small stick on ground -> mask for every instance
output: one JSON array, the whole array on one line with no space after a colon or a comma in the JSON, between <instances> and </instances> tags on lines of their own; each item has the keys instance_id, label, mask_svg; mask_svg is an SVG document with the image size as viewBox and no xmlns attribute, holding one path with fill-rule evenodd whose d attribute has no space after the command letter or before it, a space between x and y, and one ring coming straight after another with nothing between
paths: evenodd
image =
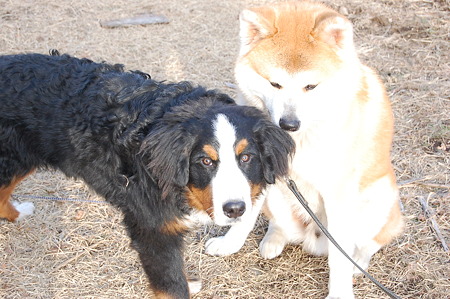
<instances>
[{"instance_id":1,"label":"small stick on ground","mask_svg":"<svg viewBox=\"0 0 450 299\"><path fill-rule=\"evenodd\" d=\"M418 197L418 199L421 205L425 215L430 221L431 225L442 245L445 252L449 252L449 249L444 238L436 221L434 218L435 213L433 209L429 207L426 201L423 197Z\"/></svg>"},{"instance_id":2,"label":"small stick on ground","mask_svg":"<svg viewBox=\"0 0 450 299\"><path fill-rule=\"evenodd\" d=\"M148 13L143 14L132 17L112 20L106 21L101 21L100 24L102 27L109 28L123 27L137 25L161 24L165 24L169 23L169 19L162 15L156 15Z\"/></svg>"},{"instance_id":3,"label":"small stick on ground","mask_svg":"<svg viewBox=\"0 0 450 299\"><path fill-rule=\"evenodd\" d=\"M418 178L402 181L398 182L398 187L400 188L409 187L413 185L418 185L426 187L435 188L437 188L450 189L450 185L424 182L426 180L430 178L428 177L421 177L423 178Z\"/></svg>"},{"instance_id":4,"label":"small stick on ground","mask_svg":"<svg viewBox=\"0 0 450 299\"><path fill-rule=\"evenodd\" d=\"M450 185L437 184L431 183L426 183L418 182L414 184L420 185L425 187L436 188L450 189Z\"/></svg>"},{"instance_id":5,"label":"small stick on ground","mask_svg":"<svg viewBox=\"0 0 450 299\"><path fill-rule=\"evenodd\" d=\"M229 82L224 82L224 85L229 88L234 89L238 89L237 85L233 83Z\"/></svg>"},{"instance_id":6,"label":"small stick on ground","mask_svg":"<svg viewBox=\"0 0 450 299\"><path fill-rule=\"evenodd\" d=\"M400 188L414 184L418 182L423 181L429 178L427 177L423 177L421 178L415 178L403 181L399 181L397 184L399 187Z\"/></svg>"}]
</instances>

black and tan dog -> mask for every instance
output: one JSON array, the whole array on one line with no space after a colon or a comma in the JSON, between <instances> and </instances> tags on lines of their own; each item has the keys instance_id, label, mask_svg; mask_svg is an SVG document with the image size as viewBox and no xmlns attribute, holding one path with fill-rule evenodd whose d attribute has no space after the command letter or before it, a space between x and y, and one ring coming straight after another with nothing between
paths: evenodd
<instances>
[{"instance_id":1,"label":"black and tan dog","mask_svg":"<svg viewBox=\"0 0 450 299\"><path fill-rule=\"evenodd\" d=\"M141 72L124 72L123 66L98 63L53 52L51 56L35 54L0 56L0 217L13 221L33 212L34 206L30 203L17 203L8 201L15 186L38 167L48 167L60 170L69 177L81 178L94 190L124 213L124 222L150 282L151 287L157 296L167 298L189 298L189 287L184 271L182 250L184 233L188 230L192 215L205 215L219 225L231 225L255 218L262 200L258 198L266 186L287 173L288 160L294 149L294 144L290 137L255 108L235 105L232 99L225 95L185 83L167 84L154 81Z\"/></svg>"}]
</instances>

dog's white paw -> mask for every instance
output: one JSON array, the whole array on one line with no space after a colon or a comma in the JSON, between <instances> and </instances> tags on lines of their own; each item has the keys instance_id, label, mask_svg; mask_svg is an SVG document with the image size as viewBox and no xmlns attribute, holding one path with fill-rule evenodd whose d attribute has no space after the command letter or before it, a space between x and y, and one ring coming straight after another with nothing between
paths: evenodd
<instances>
[{"instance_id":1,"label":"dog's white paw","mask_svg":"<svg viewBox=\"0 0 450 299\"><path fill-rule=\"evenodd\" d=\"M366 259L355 259L355 261L363 270L367 270L369 266L370 260L370 258ZM363 274L355 265L353 268L353 274L355 275L359 275Z\"/></svg>"},{"instance_id":2,"label":"dog's white paw","mask_svg":"<svg viewBox=\"0 0 450 299\"><path fill-rule=\"evenodd\" d=\"M355 298L353 294L348 294L350 295L340 296L333 296L329 295L324 299L353 299Z\"/></svg>"},{"instance_id":3,"label":"dog's white paw","mask_svg":"<svg viewBox=\"0 0 450 299\"><path fill-rule=\"evenodd\" d=\"M188 282L189 290L190 294L196 294L201 291L202 285L202 283L200 279L189 279Z\"/></svg>"},{"instance_id":4,"label":"dog's white paw","mask_svg":"<svg viewBox=\"0 0 450 299\"><path fill-rule=\"evenodd\" d=\"M381 246L376 242L372 240L364 245L364 246L357 247L357 249L354 254L353 258L358 265L365 270L367 270L369 266L372 256L379 250ZM355 275L363 274L362 273L355 265L353 273Z\"/></svg>"},{"instance_id":5,"label":"dog's white paw","mask_svg":"<svg viewBox=\"0 0 450 299\"><path fill-rule=\"evenodd\" d=\"M26 217L27 216L31 215L34 213L35 207L33 203L31 202L25 202L21 203L17 202L12 202L12 203L15 208L19 213L19 217L15 220L18 221Z\"/></svg>"},{"instance_id":6,"label":"dog's white paw","mask_svg":"<svg viewBox=\"0 0 450 299\"><path fill-rule=\"evenodd\" d=\"M207 241L205 245L205 251L208 255L217 256L225 256L230 255L239 251L242 246L243 245L228 238L227 239L225 234L225 236L223 236L212 238Z\"/></svg>"},{"instance_id":7,"label":"dog's white paw","mask_svg":"<svg viewBox=\"0 0 450 299\"><path fill-rule=\"evenodd\" d=\"M272 259L280 255L285 247L286 243L285 239L281 236L280 235L267 233L261 242L259 248L261 256L266 259Z\"/></svg>"}]
</instances>

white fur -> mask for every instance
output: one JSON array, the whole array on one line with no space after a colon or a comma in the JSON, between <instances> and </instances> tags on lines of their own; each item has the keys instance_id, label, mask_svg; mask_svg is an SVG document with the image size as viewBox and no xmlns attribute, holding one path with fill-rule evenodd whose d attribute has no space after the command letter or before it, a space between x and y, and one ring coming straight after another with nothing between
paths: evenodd
<instances>
[{"instance_id":1,"label":"white fur","mask_svg":"<svg viewBox=\"0 0 450 299\"><path fill-rule=\"evenodd\" d=\"M358 69L347 69L336 75L331 82L322 82L312 91L299 91L298 87L316 83L313 72L308 72L288 75L281 70L274 71L284 89L268 91L262 99L274 122L278 124L281 117L287 113L294 113L301 122L300 131L291 133L297 144L296 154L293 160L291 176L299 185L299 189L303 192L311 207L327 225L330 232L343 248L366 268L369 264L370 258L381 246L371 240L381 229L386 221L390 210L397 199L396 189L390 185L388 178L382 178L371 187L361 191L359 187L359 179L360 175L357 164L363 161L365 153L360 152L355 141L361 125L361 119L349 117L355 115L353 103L354 95L346 92L358 87L341 88L350 84L348 80L350 72L362 72ZM268 231L260 245L261 255L265 258L274 258L280 254L287 243L302 243L305 250L317 255L328 254L330 270L329 298L354 298L352 287L353 266L333 245L329 245L322 233L318 239L316 233L319 229L311 222L305 227L298 225L298 221L290 217L305 219L309 218L285 185L285 181L280 181L268 193L267 204L273 217L270 222ZM245 94L249 93L249 89L260 88L260 92L271 88L269 82L262 82L257 74L249 75L252 71L247 68L244 82ZM364 113L365 121L375 123L379 120L378 103L374 103L371 113ZM307 77L314 78L308 81Z\"/></svg>"},{"instance_id":2,"label":"white fur","mask_svg":"<svg viewBox=\"0 0 450 299\"><path fill-rule=\"evenodd\" d=\"M264 78L255 70L247 52L258 45L241 45L240 56L235 68L235 76L243 96L239 100L239 104L249 104L267 111L275 124L279 124L282 117L295 117L301 122L299 130L290 134L296 142L296 153L292 162L290 176L297 184L312 209L344 250L365 268L369 265L370 257L381 247L373 239L382 229L398 199L397 189L392 182L393 178L388 175L377 179L364 188L361 187L361 178L364 174L367 157L377 154L371 145L378 134L380 120L384 117L384 91L375 73L360 63L353 45L351 24L343 18L337 17L323 28L325 34L337 29L343 31L344 38L337 48L332 39L327 40L344 62L339 68L328 72L318 69L300 69L296 72L287 71L271 62L264 66ZM265 258L273 258L280 255L285 245L302 243L304 250L317 255L328 254L330 273L328 298L354 298L352 287L353 266L321 233L287 187L285 181L279 181L267 191L266 207L271 215L268 231L260 245L261 255ZM241 40L245 39L246 32L251 25L245 22L260 22L256 16L241 18ZM360 99L358 93L363 87L368 99ZM305 90L306 85L317 85L315 89ZM282 88L274 88L270 82L277 82ZM386 128L388 135L391 128Z\"/></svg>"},{"instance_id":3,"label":"white fur","mask_svg":"<svg viewBox=\"0 0 450 299\"><path fill-rule=\"evenodd\" d=\"M244 26L248 26L245 31L252 30L257 29L258 33L256 34L257 36L250 37L246 34L241 34L240 37L242 47L241 48L241 55L245 54L250 48L251 43L255 41L255 39L260 39L270 33L267 30L264 26L258 26L258 28L251 28L252 24L256 24L262 21L259 16L255 12L248 10L244 10L240 15L241 24Z\"/></svg>"},{"instance_id":4,"label":"white fur","mask_svg":"<svg viewBox=\"0 0 450 299\"><path fill-rule=\"evenodd\" d=\"M243 246L248 235L253 228L262 206L264 202L264 196L260 196L253 204L251 197L251 189L249 183L238 166L234 147L236 142L236 135L235 128L224 115L219 115L214 123L214 134L219 144L219 148L218 152L220 161L218 171L212 182L213 195L214 219L215 224L222 225L232 225L226 235L209 239L205 245L206 254L219 256L228 255L235 253ZM223 205L229 200L239 200L245 203L246 210L243 215L235 219L227 217L223 212Z\"/></svg>"},{"instance_id":5,"label":"white fur","mask_svg":"<svg viewBox=\"0 0 450 299\"><path fill-rule=\"evenodd\" d=\"M303 244L303 249L310 253L318 255L325 255L328 251L328 246L326 237L321 233L318 239L315 234L321 232L318 228L310 219L286 185L284 181L280 181L274 186L268 188L266 204L273 217L269 224L269 228L264 238L260 244L260 250L261 256L267 259L274 258L279 255L287 244ZM309 199L309 206L316 214L325 226L327 222L326 216L323 211L323 204L317 191L308 184L295 176L290 176L296 179L297 185L304 197ZM305 226L300 223L309 221L310 222Z\"/></svg>"},{"instance_id":6,"label":"white fur","mask_svg":"<svg viewBox=\"0 0 450 299\"><path fill-rule=\"evenodd\" d=\"M387 178L382 178L366 189L360 192L358 181L359 175L358 170L352 167L361 157L354 157L359 154L353 150L353 125L347 123L347 111L334 107L335 114L342 116L345 121L340 121L335 117L328 115L330 123L321 121L319 116L313 126L309 126L305 129L293 134L297 144L297 151L293 160L291 176L300 184L299 189L303 192L311 207L326 224L330 232L346 252L362 263L363 267L367 268L371 256L381 247L371 240L381 229L386 221L390 210L397 199L396 190L391 186ZM353 298L352 283L353 265L332 245L328 245L322 234L320 238L315 237L316 225L311 223L304 229L288 218L289 210L293 210L304 219L308 217L283 182L278 182L276 186L282 195L274 195L272 191L267 198L267 203L274 217L270 223L268 232L260 246L262 256L266 258L272 258L280 254L285 244L303 242L303 248L313 254L320 255L328 253L330 271L329 298ZM312 193L308 188L319 191L321 196ZM278 246L274 252L273 248L274 243ZM306 111L313 112L306 107Z\"/></svg>"},{"instance_id":7,"label":"white fur","mask_svg":"<svg viewBox=\"0 0 450 299\"><path fill-rule=\"evenodd\" d=\"M257 218L259 216L260 210L264 202L264 196L260 196L260 198L256 202L251 209L251 214L245 221L241 221L232 225L228 232L223 236L212 238L207 241L205 245L205 252L210 255L221 256L230 255L237 252L241 249L245 242L249 233L250 233L254 226Z\"/></svg>"},{"instance_id":8,"label":"white fur","mask_svg":"<svg viewBox=\"0 0 450 299\"><path fill-rule=\"evenodd\" d=\"M228 120L225 115L219 114L214 124L214 133L219 145L218 153L220 158L218 170L212 181L212 191L214 212L214 220L216 224L224 226L232 224L238 221L245 221L251 217L251 208L252 206L250 185L242 172L239 168L237 162L234 147L236 140L236 135L234 126ZM246 209L245 213L240 217L236 219L231 219L223 213L223 205L230 200L239 200L245 203Z\"/></svg>"},{"instance_id":9,"label":"white fur","mask_svg":"<svg viewBox=\"0 0 450 299\"><path fill-rule=\"evenodd\" d=\"M186 227L193 227L199 224L204 225L212 224L214 223L210 216L209 217L208 213L202 210L193 209L189 215L184 219L184 223Z\"/></svg>"},{"instance_id":10,"label":"white fur","mask_svg":"<svg viewBox=\"0 0 450 299\"><path fill-rule=\"evenodd\" d=\"M201 280L194 280L192 281L188 281L189 290L190 294L196 294L200 292L202 287L202 283Z\"/></svg>"},{"instance_id":11,"label":"white fur","mask_svg":"<svg viewBox=\"0 0 450 299\"><path fill-rule=\"evenodd\" d=\"M23 219L27 216L29 216L33 214L35 209L34 204L31 202L26 202L20 203L16 201L13 201L12 204L19 213L19 215L17 219L15 220L18 221Z\"/></svg>"}]
</instances>

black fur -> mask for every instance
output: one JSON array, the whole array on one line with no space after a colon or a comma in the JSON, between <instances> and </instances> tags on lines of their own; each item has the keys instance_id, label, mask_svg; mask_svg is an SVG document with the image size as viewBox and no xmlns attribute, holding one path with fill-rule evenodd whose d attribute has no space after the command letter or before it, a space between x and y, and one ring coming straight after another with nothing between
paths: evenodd
<instances>
[{"instance_id":1,"label":"black fur","mask_svg":"<svg viewBox=\"0 0 450 299\"><path fill-rule=\"evenodd\" d=\"M94 190L123 212L124 220L134 247L138 252L144 269L154 291L177 298L189 298L189 291L183 268L183 232L169 233L163 229L166 224L184 218L192 208L188 205L185 194L188 183L200 187L208 184L215 171L202 169L196 161L201 145L212 138L211 120L219 113L227 115L238 129L238 133L254 141L254 151L258 153L252 169L243 170L250 181L266 184L287 173L288 157L294 151L294 144L288 135L274 125L256 108L236 106L228 96L183 82L174 84L166 84L151 80L149 76L140 72L125 72L122 65L111 65L59 54L55 51L52 56L33 54L2 56L0 61L0 188L10 185L15 177L21 177L38 167L48 167L60 170L69 177L81 178Z\"/></svg>"}]
</instances>

